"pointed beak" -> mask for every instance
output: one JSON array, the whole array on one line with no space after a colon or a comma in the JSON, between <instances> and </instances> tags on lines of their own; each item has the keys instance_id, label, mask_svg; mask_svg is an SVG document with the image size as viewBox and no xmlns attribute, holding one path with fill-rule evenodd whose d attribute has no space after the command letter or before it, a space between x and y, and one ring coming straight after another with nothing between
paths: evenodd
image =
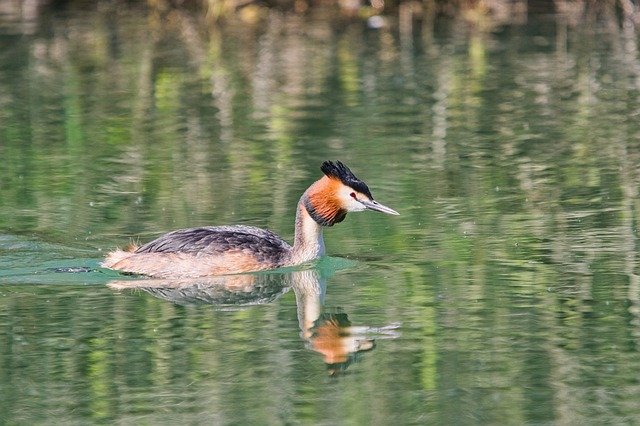
<instances>
[{"instance_id":1,"label":"pointed beak","mask_svg":"<svg viewBox=\"0 0 640 426\"><path fill-rule=\"evenodd\" d=\"M366 208L366 209L393 215L399 215L399 213L392 209L386 206L381 204L374 200L369 201L367 200L359 200Z\"/></svg>"}]
</instances>

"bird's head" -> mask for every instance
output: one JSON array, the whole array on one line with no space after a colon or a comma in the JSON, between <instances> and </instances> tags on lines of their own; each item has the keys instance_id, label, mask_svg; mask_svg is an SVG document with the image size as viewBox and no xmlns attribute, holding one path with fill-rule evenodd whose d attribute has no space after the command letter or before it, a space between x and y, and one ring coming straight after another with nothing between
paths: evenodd
<instances>
[{"instance_id":1,"label":"bird's head","mask_svg":"<svg viewBox=\"0 0 640 426\"><path fill-rule=\"evenodd\" d=\"M307 190L305 200L305 206L313 219L322 226L331 226L344 220L348 212L355 212L370 210L395 215L399 214L394 210L375 201L367 185L353 174L349 168L339 161L334 162L326 161L320 166L325 176Z\"/></svg>"}]
</instances>

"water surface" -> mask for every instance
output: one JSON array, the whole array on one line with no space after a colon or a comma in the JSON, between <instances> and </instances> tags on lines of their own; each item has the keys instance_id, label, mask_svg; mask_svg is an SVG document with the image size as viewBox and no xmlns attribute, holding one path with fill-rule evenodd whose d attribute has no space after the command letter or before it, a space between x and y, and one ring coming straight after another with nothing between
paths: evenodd
<instances>
[{"instance_id":1,"label":"water surface","mask_svg":"<svg viewBox=\"0 0 640 426\"><path fill-rule=\"evenodd\" d=\"M443 424L635 424L640 416L640 316L637 241L640 171L640 68L635 30L611 15L555 16L510 20L419 19L403 9L382 28L373 30L363 21L335 21L321 14L298 16L272 12L255 25L208 23L192 12L176 10L164 14L132 3L129 7L42 12L34 22L2 26L0 64L0 417L3 424ZM324 234L330 258L293 270L254 275L244 282L155 283L105 270L98 265L106 251L138 241L145 242L170 230L198 225L247 224L268 228L292 241L295 206L302 192L321 175L318 167L325 159L340 159L367 182L376 199L402 213L397 218L368 212L353 214ZM342 343L342 357L331 358L319 337Z\"/></svg>"}]
</instances>

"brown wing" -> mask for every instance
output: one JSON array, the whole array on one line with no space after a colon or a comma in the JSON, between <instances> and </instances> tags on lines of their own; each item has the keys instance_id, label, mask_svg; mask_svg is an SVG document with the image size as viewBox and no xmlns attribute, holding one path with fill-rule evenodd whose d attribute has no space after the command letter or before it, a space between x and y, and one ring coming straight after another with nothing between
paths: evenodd
<instances>
[{"instance_id":1,"label":"brown wing","mask_svg":"<svg viewBox=\"0 0 640 426\"><path fill-rule=\"evenodd\" d=\"M183 229L169 233L138 248L134 253L171 253L220 255L226 252L251 252L257 259L264 258L275 261L289 252L291 248L288 244L273 232L254 227L238 225L240 226L233 226L203 227Z\"/></svg>"}]
</instances>

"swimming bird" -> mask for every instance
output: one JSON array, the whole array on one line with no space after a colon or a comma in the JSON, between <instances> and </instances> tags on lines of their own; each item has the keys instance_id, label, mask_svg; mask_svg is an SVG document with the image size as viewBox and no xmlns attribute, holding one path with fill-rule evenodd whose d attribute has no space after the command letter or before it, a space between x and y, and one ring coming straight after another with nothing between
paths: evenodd
<instances>
[{"instance_id":1,"label":"swimming bird","mask_svg":"<svg viewBox=\"0 0 640 426\"><path fill-rule=\"evenodd\" d=\"M320 166L324 176L309 187L300 198L297 207L294 242L293 247L271 231L245 225L196 227L170 232L140 247L132 247L128 250L119 249L109 253L101 266L125 272L163 278L191 278L268 270L281 267L298 265L324 255L323 227L332 226L344 220L348 212L370 210L398 216L396 211L375 201L367 185L353 174L349 168L339 161L326 161Z\"/></svg>"}]
</instances>

